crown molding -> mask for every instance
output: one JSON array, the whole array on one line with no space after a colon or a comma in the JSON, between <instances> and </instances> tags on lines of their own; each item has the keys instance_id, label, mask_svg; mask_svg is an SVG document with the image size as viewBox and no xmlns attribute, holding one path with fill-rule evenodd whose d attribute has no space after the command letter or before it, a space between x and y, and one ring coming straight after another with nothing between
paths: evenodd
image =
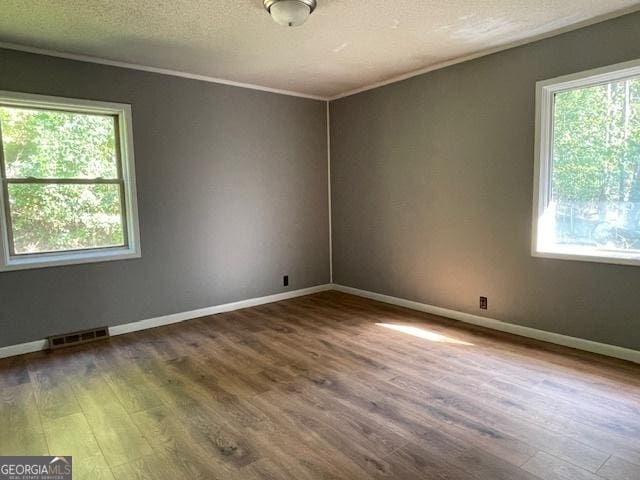
<instances>
[{"instance_id":1,"label":"crown molding","mask_svg":"<svg viewBox=\"0 0 640 480\"><path fill-rule=\"evenodd\" d=\"M563 27L546 33L498 46L448 60L395 76L364 86L349 90L329 98L329 102L367 91L395 83L454 65L487 56L521 46L543 40L620 17L640 11L640 5L634 5L634 6Z\"/></svg>"},{"instance_id":2,"label":"crown molding","mask_svg":"<svg viewBox=\"0 0 640 480\"><path fill-rule=\"evenodd\" d=\"M67 59L155 73L255 90L284 95L311 99L329 102L388 85L451 66L462 63L563 34L640 11L640 4L602 15L541 34L455 58L398 75L353 89L331 96L316 95L231 80L169 69L113 60L86 55L69 53L0 41L0 49L13 50Z\"/></svg>"},{"instance_id":3,"label":"crown molding","mask_svg":"<svg viewBox=\"0 0 640 480\"><path fill-rule=\"evenodd\" d=\"M284 95L304 98L323 101L328 101L328 97L309 94L283 89L279 89L261 85L252 84L192 73L150 66L119 61L85 55L69 53L35 47L28 46L7 42L0 42L0 49L6 49L79 61L135 70L148 72L219 84L260 91Z\"/></svg>"}]
</instances>

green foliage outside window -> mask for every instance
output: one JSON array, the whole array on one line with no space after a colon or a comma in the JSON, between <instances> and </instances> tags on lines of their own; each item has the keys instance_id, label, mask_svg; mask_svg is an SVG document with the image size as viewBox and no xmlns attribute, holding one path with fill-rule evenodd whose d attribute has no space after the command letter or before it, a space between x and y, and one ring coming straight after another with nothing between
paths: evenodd
<instances>
[{"instance_id":1,"label":"green foliage outside window","mask_svg":"<svg viewBox=\"0 0 640 480\"><path fill-rule=\"evenodd\" d=\"M556 93L555 97L552 178L552 199L556 207L556 242L564 244L596 246L602 248L640 250L640 78Z\"/></svg>"},{"instance_id":2,"label":"green foliage outside window","mask_svg":"<svg viewBox=\"0 0 640 480\"><path fill-rule=\"evenodd\" d=\"M98 115L8 107L0 107L0 126L6 182L6 198L8 197L14 249L16 254L36 253L121 246L125 243L122 213L121 182L119 178L114 117Z\"/></svg>"}]
</instances>

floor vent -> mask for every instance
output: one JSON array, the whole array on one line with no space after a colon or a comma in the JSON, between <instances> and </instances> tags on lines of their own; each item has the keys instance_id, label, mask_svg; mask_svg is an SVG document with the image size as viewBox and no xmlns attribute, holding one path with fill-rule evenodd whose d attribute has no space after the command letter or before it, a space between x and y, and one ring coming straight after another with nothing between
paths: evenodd
<instances>
[{"instance_id":1,"label":"floor vent","mask_svg":"<svg viewBox=\"0 0 640 480\"><path fill-rule=\"evenodd\" d=\"M53 350L69 346L83 344L110 337L108 327L100 327L93 329L70 333L62 335L52 336L48 337L49 341L49 349Z\"/></svg>"}]
</instances>

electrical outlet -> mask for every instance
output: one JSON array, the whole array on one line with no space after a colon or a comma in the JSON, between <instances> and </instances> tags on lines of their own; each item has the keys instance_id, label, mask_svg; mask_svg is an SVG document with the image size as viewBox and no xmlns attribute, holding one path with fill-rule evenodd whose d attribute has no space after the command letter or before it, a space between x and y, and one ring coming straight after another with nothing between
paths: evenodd
<instances>
[{"instance_id":1,"label":"electrical outlet","mask_svg":"<svg viewBox=\"0 0 640 480\"><path fill-rule=\"evenodd\" d=\"M284 287L288 287L289 285L289 277L290 276L287 275L283 276L283 285Z\"/></svg>"},{"instance_id":2,"label":"electrical outlet","mask_svg":"<svg viewBox=\"0 0 640 480\"><path fill-rule=\"evenodd\" d=\"M480 309L488 310L488 298L486 297L481 296L480 299Z\"/></svg>"}]
</instances>

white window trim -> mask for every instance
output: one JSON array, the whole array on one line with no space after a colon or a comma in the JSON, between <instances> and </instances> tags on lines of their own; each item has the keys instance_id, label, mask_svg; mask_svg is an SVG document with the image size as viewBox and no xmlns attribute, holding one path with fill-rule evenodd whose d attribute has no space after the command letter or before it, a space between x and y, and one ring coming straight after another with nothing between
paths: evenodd
<instances>
[{"instance_id":1,"label":"white window trim","mask_svg":"<svg viewBox=\"0 0 640 480\"><path fill-rule=\"evenodd\" d=\"M57 253L46 253L21 256L10 256L7 220L5 214L4 195L0 194L0 272L7 271L99 262L131 259L141 257L133 142L131 106L126 104L30 94L6 91L0 91L0 104L56 110L63 109L79 112L114 115L118 117L121 163L124 183L124 201L126 213L126 226L128 237L128 245L124 247L113 247L89 250L68 251Z\"/></svg>"},{"instance_id":2,"label":"white window trim","mask_svg":"<svg viewBox=\"0 0 640 480\"><path fill-rule=\"evenodd\" d=\"M533 201L532 236L532 256L546 258L640 266L640 254L629 253L614 251L600 251L590 250L576 253L579 247L563 248L555 245L553 249L545 249L540 245L538 236L539 226L550 198L550 170L552 158L551 146L553 137L554 95L559 92L622 80L640 75L640 59L541 81L536 83L536 106L535 159Z\"/></svg>"}]
</instances>

